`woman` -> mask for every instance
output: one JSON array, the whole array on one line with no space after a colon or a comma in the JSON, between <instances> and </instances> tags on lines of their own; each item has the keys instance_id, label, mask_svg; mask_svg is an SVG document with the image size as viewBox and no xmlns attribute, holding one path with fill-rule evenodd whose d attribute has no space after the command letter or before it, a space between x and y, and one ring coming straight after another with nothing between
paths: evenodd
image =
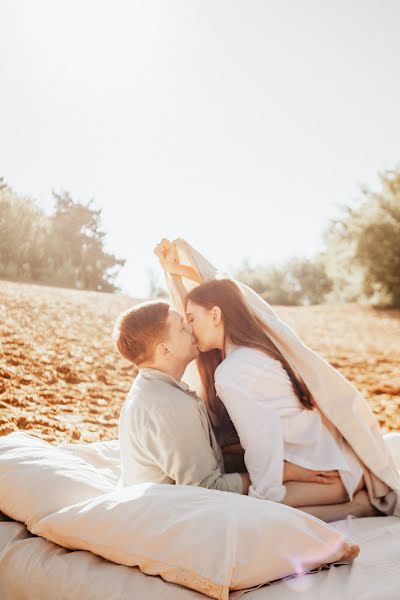
<instances>
[{"instance_id":1,"label":"woman","mask_svg":"<svg viewBox=\"0 0 400 600\"><path fill-rule=\"evenodd\" d=\"M382 514L370 504L365 488L363 466L350 446L317 408L309 389L282 354L269 336L264 323L252 312L235 282L229 279L211 280L203 284L196 270L180 264L175 248L165 240L155 250L164 269L174 277L184 277L200 284L187 293L182 285L181 293L187 318L193 329L200 352L198 367L206 395L206 403L213 420L223 430L230 418L244 452L244 459L251 481L248 495L282 502L299 508L326 520L337 520L352 514L359 516ZM288 482L283 486L282 477L285 460L309 469L339 472L340 476L330 485L310 483Z\"/></svg>"}]
</instances>

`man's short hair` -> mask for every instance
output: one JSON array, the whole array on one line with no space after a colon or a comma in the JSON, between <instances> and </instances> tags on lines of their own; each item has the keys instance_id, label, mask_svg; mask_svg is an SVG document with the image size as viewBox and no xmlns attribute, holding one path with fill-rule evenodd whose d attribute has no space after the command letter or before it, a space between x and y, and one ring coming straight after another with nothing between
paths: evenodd
<instances>
[{"instance_id":1,"label":"man's short hair","mask_svg":"<svg viewBox=\"0 0 400 600\"><path fill-rule=\"evenodd\" d=\"M168 334L169 326L168 328L167 319L170 306L167 302L159 300L150 301L144 302L128 309L119 315L116 321L113 332L113 338L116 346L122 356L133 363L138 366L143 362L154 359L154 352L157 344L164 340Z\"/></svg>"}]
</instances>

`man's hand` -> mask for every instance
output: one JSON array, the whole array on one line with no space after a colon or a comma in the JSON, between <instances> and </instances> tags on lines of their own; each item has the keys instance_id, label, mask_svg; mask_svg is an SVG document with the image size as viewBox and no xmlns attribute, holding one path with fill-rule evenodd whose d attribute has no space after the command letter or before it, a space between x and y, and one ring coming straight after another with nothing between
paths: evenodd
<instances>
[{"instance_id":1,"label":"man's hand","mask_svg":"<svg viewBox=\"0 0 400 600\"><path fill-rule=\"evenodd\" d=\"M240 473L240 476L242 480L242 492L244 495L248 495L249 488L251 483L248 473Z\"/></svg>"},{"instance_id":2,"label":"man's hand","mask_svg":"<svg viewBox=\"0 0 400 600\"><path fill-rule=\"evenodd\" d=\"M338 470L323 471L307 469L286 461L284 461L284 468L283 481L297 481L328 484L331 483L335 483L340 476Z\"/></svg>"}]
</instances>

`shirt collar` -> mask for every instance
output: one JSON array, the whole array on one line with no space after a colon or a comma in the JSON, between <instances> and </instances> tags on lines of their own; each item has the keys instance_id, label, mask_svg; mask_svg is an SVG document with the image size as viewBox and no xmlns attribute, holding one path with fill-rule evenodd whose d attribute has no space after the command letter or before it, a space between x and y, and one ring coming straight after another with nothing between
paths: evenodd
<instances>
[{"instance_id":1,"label":"shirt collar","mask_svg":"<svg viewBox=\"0 0 400 600\"><path fill-rule=\"evenodd\" d=\"M162 380L168 382L176 387L181 388L184 392L193 394L194 393L189 387L187 383L182 380L178 381L170 375L160 370L154 368L146 367L142 367L144 368L139 368L139 372L144 378L149 379L153 379Z\"/></svg>"}]
</instances>

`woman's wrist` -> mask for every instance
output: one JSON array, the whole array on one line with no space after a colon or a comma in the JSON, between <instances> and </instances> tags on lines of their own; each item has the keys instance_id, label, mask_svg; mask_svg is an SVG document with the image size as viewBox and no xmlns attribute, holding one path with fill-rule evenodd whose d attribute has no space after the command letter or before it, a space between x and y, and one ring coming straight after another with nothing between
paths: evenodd
<instances>
[{"instance_id":1,"label":"woman's wrist","mask_svg":"<svg viewBox=\"0 0 400 600\"><path fill-rule=\"evenodd\" d=\"M168 267L168 271L172 274L192 280L198 283L202 283L203 279L192 266L183 265L179 264L173 265Z\"/></svg>"}]
</instances>

